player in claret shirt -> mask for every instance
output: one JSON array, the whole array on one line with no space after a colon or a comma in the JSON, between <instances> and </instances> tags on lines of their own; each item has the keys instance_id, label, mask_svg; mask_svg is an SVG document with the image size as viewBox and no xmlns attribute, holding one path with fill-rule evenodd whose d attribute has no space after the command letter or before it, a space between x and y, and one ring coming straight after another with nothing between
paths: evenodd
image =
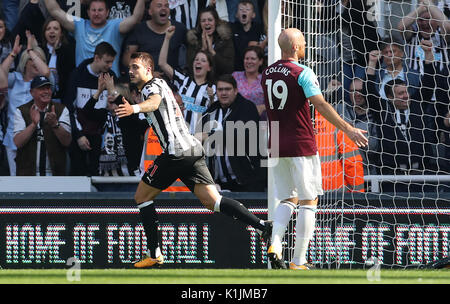
<instances>
[{"instance_id":1,"label":"player in claret shirt","mask_svg":"<svg viewBox=\"0 0 450 304\"><path fill-rule=\"evenodd\" d=\"M296 240L293 257L289 265L289 269L309 269L314 267L306 261L306 254L309 242L313 235L315 224L315 216L318 200L318 195L323 195L320 160L316 145L308 100L323 117L343 132L360 147L367 145L368 139L363 135L366 131L355 128L340 118L331 105L326 101L321 93L317 77L311 69L298 63L299 59L304 59L306 43L301 30L290 28L283 31L277 40L282 52L282 59L269 66L263 71L261 80L265 97L265 102L270 128L273 122L279 122L279 134L274 135L271 127L270 136L279 136L278 154L274 154L275 148L269 146L270 155L269 164L273 164L274 192L280 203L275 210L271 243L267 253L273 268L287 268L282 258L282 240L288 223L295 208L299 205L298 215L296 225Z\"/></svg>"},{"instance_id":2,"label":"player in claret shirt","mask_svg":"<svg viewBox=\"0 0 450 304\"><path fill-rule=\"evenodd\" d=\"M115 112L120 118L136 113L145 113L148 121L158 138L163 152L148 169L142 177L135 194L135 200L138 206L146 235L148 251L147 256L133 265L137 268L146 268L163 264L163 256L160 249L160 243L158 231L158 218L153 201L161 191L167 188L178 178L193 192L205 207L212 211L221 212L254 227L261 235L264 241L268 242L272 227L271 222L260 220L238 201L221 196L217 189L205 162L205 154L200 141L190 134L180 109L170 88L164 80L153 77L154 63L153 58L148 53L140 52L131 55L129 66L130 81L137 86L141 93L142 102L132 106L123 97L123 102Z\"/></svg>"}]
</instances>

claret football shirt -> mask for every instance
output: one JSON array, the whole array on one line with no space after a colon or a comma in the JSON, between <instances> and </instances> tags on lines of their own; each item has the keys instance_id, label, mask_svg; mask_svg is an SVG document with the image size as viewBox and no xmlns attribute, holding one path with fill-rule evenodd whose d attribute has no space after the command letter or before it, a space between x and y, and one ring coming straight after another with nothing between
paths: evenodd
<instances>
[{"instance_id":1,"label":"claret football shirt","mask_svg":"<svg viewBox=\"0 0 450 304\"><path fill-rule=\"evenodd\" d=\"M270 147L271 140L269 140L269 148L272 157L288 157L309 156L317 154L317 150L308 100L309 97L316 95L321 94L320 87L315 74L310 68L295 62L284 60L279 60L265 69L262 73L262 78L261 83L263 88L267 113L269 121L269 127L270 137L278 136L279 140L278 151L279 155L274 155L275 150ZM271 124L273 122L279 122L279 130L278 134L274 134L275 130Z\"/></svg>"}]
</instances>

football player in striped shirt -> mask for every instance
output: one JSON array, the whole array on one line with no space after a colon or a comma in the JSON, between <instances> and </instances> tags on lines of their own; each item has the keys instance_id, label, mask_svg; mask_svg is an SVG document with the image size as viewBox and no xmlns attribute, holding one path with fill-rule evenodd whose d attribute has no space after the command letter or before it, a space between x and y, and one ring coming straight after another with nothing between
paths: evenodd
<instances>
[{"instance_id":1,"label":"football player in striped shirt","mask_svg":"<svg viewBox=\"0 0 450 304\"><path fill-rule=\"evenodd\" d=\"M140 52L132 54L129 66L129 74L131 83L136 85L141 93L142 102L131 106L125 98L115 113L121 118L136 113L144 113L158 138L163 152L148 169L142 177L135 194L135 200L138 206L147 239L148 253L142 260L133 265L137 268L144 268L157 266L163 264L163 257L160 247L158 228L158 218L153 201L161 191L167 188L178 178L193 192L205 207L212 211L220 212L237 219L255 228L266 243L271 233L271 222L260 220L238 201L221 196L217 189L205 162L205 155L200 141L190 134L186 126L183 116L172 92L166 82L162 79L153 77L154 62L152 57L147 53Z\"/></svg>"}]
</instances>

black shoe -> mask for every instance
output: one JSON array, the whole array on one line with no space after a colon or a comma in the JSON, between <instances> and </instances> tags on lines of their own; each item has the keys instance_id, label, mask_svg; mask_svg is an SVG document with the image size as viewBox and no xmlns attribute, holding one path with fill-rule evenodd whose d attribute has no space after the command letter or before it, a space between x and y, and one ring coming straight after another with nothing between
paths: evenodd
<instances>
[{"instance_id":1,"label":"black shoe","mask_svg":"<svg viewBox=\"0 0 450 304\"><path fill-rule=\"evenodd\" d=\"M274 269L287 269L287 267L285 262L281 257L281 256L274 251L273 246L270 246L268 250L268 254L267 255L269 260L271 264L271 268Z\"/></svg>"}]
</instances>

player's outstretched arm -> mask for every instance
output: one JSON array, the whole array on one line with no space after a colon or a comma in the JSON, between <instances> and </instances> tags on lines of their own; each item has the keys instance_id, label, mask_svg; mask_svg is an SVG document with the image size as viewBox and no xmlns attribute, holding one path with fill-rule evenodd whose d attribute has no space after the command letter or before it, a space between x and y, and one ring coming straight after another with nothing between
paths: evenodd
<instances>
[{"instance_id":1,"label":"player's outstretched arm","mask_svg":"<svg viewBox=\"0 0 450 304\"><path fill-rule=\"evenodd\" d=\"M128 101L124 98L122 99L123 103L115 110L116 115L120 118L124 117L129 116L135 113L145 113L152 112L158 109L159 106L161 102L161 96L156 94L149 97L148 99L141 103L133 105L130 105Z\"/></svg>"},{"instance_id":2,"label":"player's outstretched arm","mask_svg":"<svg viewBox=\"0 0 450 304\"><path fill-rule=\"evenodd\" d=\"M368 145L368 140L364 134L368 132L367 131L356 128L352 126L341 118L331 105L325 100L322 94L320 94L309 97L310 102L314 105L315 109L324 117L337 128L341 130L359 147L364 147Z\"/></svg>"}]
</instances>

